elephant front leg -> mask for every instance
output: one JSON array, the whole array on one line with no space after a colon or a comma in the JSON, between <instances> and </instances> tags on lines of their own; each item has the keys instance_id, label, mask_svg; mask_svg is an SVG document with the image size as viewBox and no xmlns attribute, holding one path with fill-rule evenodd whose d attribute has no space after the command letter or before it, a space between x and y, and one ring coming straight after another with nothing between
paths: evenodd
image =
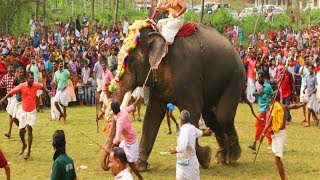
<instances>
[{"instance_id":1,"label":"elephant front leg","mask_svg":"<svg viewBox=\"0 0 320 180\"><path fill-rule=\"evenodd\" d=\"M139 149L139 158L137 164L140 172L141 171L146 171L148 165L147 161L152 149L157 135L162 121L165 115L166 109L166 104L163 102L156 101L154 100L150 100L148 105L147 108L143 123L143 127L140 146Z\"/></svg>"}]
</instances>

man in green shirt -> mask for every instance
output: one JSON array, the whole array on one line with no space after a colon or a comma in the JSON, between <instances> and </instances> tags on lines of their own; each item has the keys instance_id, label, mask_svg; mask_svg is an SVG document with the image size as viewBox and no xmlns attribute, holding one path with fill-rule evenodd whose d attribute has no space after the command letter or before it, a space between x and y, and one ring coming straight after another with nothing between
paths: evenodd
<instances>
[{"instance_id":1,"label":"man in green shirt","mask_svg":"<svg viewBox=\"0 0 320 180\"><path fill-rule=\"evenodd\" d=\"M73 180L77 179L73 160L66 154L66 150L65 145L66 147L65 135L63 130L56 130L54 134L53 135L52 144L55 150L55 152L53 157L54 163L52 167L52 169L51 180Z\"/></svg>"},{"instance_id":2,"label":"man in green shirt","mask_svg":"<svg viewBox=\"0 0 320 180\"><path fill-rule=\"evenodd\" d=\"M66 106L68 106L69 99L67 89L68 80L70 77L70 72L67 70L63 68L64 64L63 61L59 61L59 67L58 71L55 72L54 79L52 83L52 85L56 85L57 87L57 91L54 99L55 103L55 105L60 114L60 116L59 121L63 116L64 122L65 124L66 122L66 115L67 117L66 110ZM63 109L63 113L60 107L60 104Z\"/></svg>"}]
</instances>

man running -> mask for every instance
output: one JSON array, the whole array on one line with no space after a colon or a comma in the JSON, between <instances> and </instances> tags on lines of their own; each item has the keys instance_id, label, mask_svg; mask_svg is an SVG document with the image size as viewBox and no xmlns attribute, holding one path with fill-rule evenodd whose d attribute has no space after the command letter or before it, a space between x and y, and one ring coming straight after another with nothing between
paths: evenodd
<instances>
[{"instance_id":1,"label":"man running","mask_svg":"<svg viewBox=\"0 0 320 180\"><path fill-rule=\"evenodd\" d=\"M70 77L70 72L62 67L64 67L64 65L63 61L59 61L58 69L55 73L53 83L52 81L52 85L56 85L57 87L57 89L55 97L55 105L60 114L59 121L63 116L64 122L63 120L64 125L66 122L66 115L67 117L66 110L66 106L68 106L69 99L68 96L67 88L68 80ZM62 108L61 110L60 106L61 104ZM62 110L63 108L63 112Z\"/></svg>"},{"instance_id":2,"label":"man running","mask_svg":"<svg viewBox=\"0 0 320 180\"><path fill-rule=\"evenodd\" d=\"M14 87L13 82L15 77L14 73L14 69L13 64L10 64L8 67L8 73L4 76L3 77L0 82L0 88L3 84L6 88L8 94ZM7 133L5 133L5 136L8 138L12 137L11 136L11 132L13 123L13 119L12 117L14 109L15 103L16 105L16 101L15 97L9 97L8 100L7 108L6 109L9 115L9 128Z\"/></svg>"},{"instance_id":3,"label":"man running","mask_svg":"<svg viewBox=\"0 0 320 180\"><path fill-rule=\"evenodd\" d=\"M27 147L25 140L25 134L27 129L28 133L28 151L24 158L25 160L29 159L31 151L31 148L33 137L32 131L36 121L36 100L37 96L36 94L37 90L43 90L49 94L50 97L52 95L51 94L49 90L41 84L36 82L34 82L34 76L33 72L27 72L27 82L22 83L13 89L2 99L1 98L0 104L1 104L8 98L20 92L21 93L22 101L22 110L19 125L19 133L22 144L20 155L22 155Z\"/></svg>"}]
</instances>

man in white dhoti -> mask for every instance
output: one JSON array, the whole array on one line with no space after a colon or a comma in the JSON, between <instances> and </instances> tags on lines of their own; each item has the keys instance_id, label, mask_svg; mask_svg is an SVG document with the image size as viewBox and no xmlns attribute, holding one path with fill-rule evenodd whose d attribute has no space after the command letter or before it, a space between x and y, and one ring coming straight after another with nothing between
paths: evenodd
<instances>
[{"instance_id":1,"label":"man in white dhoti","mask_svg":"<svg viewBox=\"0 0 320 180\"><path fill-rule=\"evenodd\" d=\"M189 123L190 121L190 114L187 110L183 110L180 115L180 130L178 140L178 145L176 148L172 148L170 153L174 154L177 153L176 175L176 179L179 180L188 180L186 179L198 180L200 179L199 168L199 163L196 154L195 145L196 147L196 139L201 137L204 136L209 136L212 134L212 130L209 128L203 131L200 130L193 125Z\"/></svg>"},{"instance_id":2,"label":"man in white dhoti","mask_svg":"<svg viewBox=\"0 0 320 180\"><path fill-rule=\"evenodd\" d=\"M70 72L67 70L63 68L64 63L62 62L64 61L60 61L59 64L58 69L55 73L54 78L52 84L57 86L57 90L55 96L55 105L60 114L59 121L63 116L63 122L65 125L67 115L66 108L68 105L69 99L67 89L68 80L70 77Z\"/></svg>"},{"instance_id":3,"label":"man in white dhoti","mask_svg":"<svg viewBox=\"0 0 320 180\"><path fill-rule=\"evenodd\" d=\"M302 107L306 105L306 101L302 104L298 104L284 105L280 103L280 93L276 92L274 93L276 96L275 101L271 108L272 110L270 113L270 119L267 123L260 137L260 141L261 143L263 139L267 130L268 130L270 126L272 127L273 135L271 136L272 140L272 150L275 155L275 162L282 180L287 179L286 176L283 164L281 160L283 156L284 144L285 146L286 140L286 131L285 126L286 128L285 112L290 110L291 109L297 109Z\"/></svg>"},{"instance_id":4,"label":"man in white dhoti","mask_svg":"<svg viewBox=\"0 0 320 180\"><path fill-rule=\"evenodd\" d=\"M51 94L48 89L41 84L36 82L34 82L34 75L31 71L27 73L27 82L21 83L16 87L9 92L2 100L1 98L0 104L1 104L9 97L11 97L16 94L20 92L22 101L21 103L22 107L21 115L19 121L19 133L21 141L23 145L21 149L20 155L22 155L27 147L29 148L28 149L27 153L24 158L26 160L30 157L32 141L33 141L33 135L32 131L36 121L36 92L41 89L48 93L50 97L52 95ZM28 146L25 142L25 133L28 132Z\"/></svg>"},{"instance_id":5,"label":"man in white dhoti","mask_svg":"<svg viewBox=\"0 0 320 180\"><path fill-rule=\"evenodd\" d=\"M186 10L186 5L185 0L170 0L169 2L165 3L160 2L157 7L156 10L163 12L167 10L169 11L169 17L165 19L162 19L158 21L157 25L161 34L165 39L166 40L168 45L172 44L176 35L178 32L182 27L184 23L184 13Z\"/></svg>"},{"instance_id":6,"label":"man in white dhoti","mask_svg":"<svg viewBox=\"0 0 320 180\"><path fill-rule=\"evenodd\" d=\"M5 75L4 75L0 81L0 87L5 87L8 94L14 87L13 83L15 76L14 71L13 64L10 64L8 67L8 73ZM11 133L13 122L13 118L12 118L14 110L15 104L17 103L15 97L9 97L8 100L7 108L6 109L9 115L9 129L7 133L5 133L5 135L8 139L9 138L11 137Z\"/></svg>"}]
</instances>

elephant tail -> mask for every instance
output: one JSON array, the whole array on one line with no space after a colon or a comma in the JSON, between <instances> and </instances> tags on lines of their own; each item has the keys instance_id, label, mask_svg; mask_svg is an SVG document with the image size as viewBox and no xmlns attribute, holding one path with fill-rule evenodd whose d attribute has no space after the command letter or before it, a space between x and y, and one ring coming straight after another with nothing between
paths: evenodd
<instances>
[{"instance_id":1,"label":"elephant tail","mask_svg":"<svg viewBox=\"0 0 320 180\"><path fill-rule=\"evenodd\" d=\"M246 95L245 88L244 88L241 94L242 99L247 103L245 104L248 104L251 110L251 112L256 119L257 117L258 121L260 118L258 118L254 111L254 110L251 103L250 102L247 98Z\"/></svg>"}]
</instances>

